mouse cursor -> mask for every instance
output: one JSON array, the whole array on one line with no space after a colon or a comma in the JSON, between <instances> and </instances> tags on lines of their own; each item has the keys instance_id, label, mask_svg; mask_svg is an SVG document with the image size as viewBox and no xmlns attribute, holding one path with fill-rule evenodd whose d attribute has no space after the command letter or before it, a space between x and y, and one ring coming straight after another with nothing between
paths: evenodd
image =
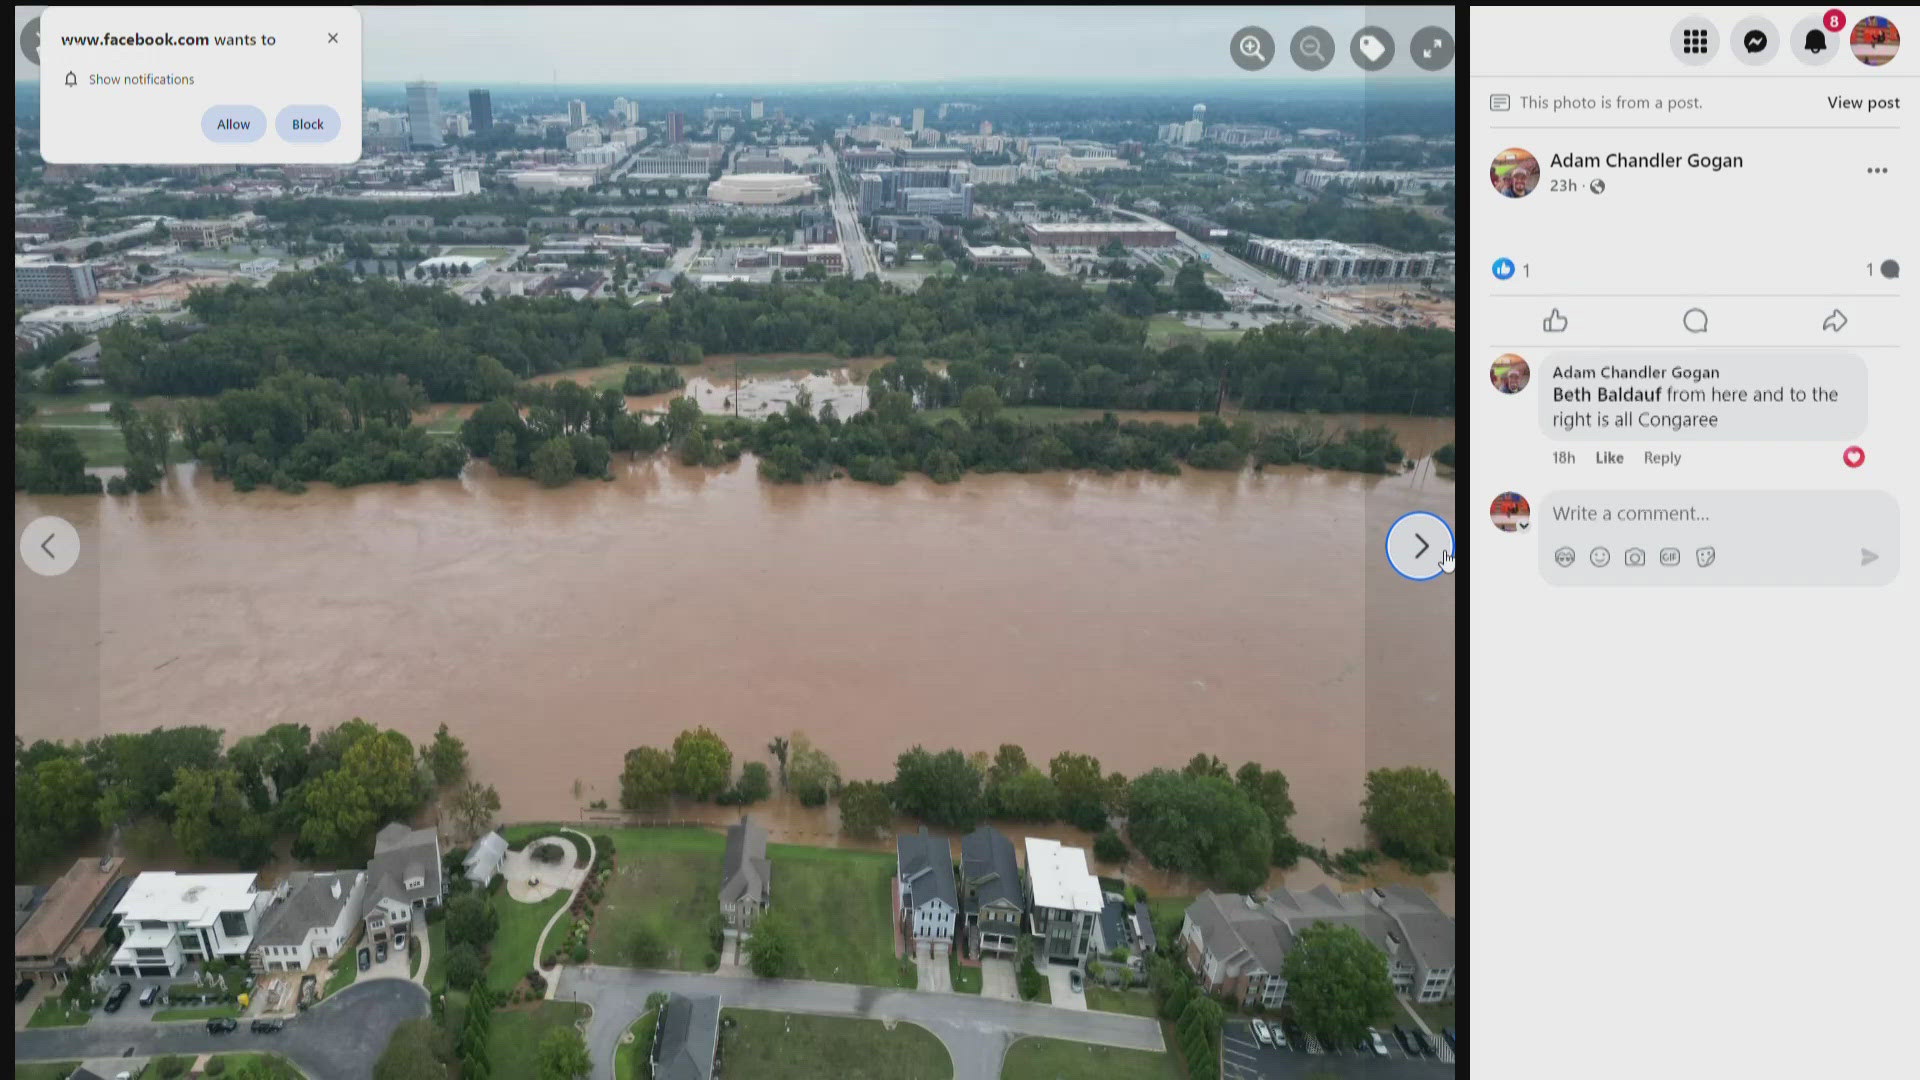
<instances>
[{"instance_id":1,"label":"mouse cursor","mask_svg":"<svg viewBox=\"0 0 1920 1080\"><path fill-rule=\"evenodd\" d=\"M1456 565L1456 560L1451 552L1443 552L1438 558L1438 567L1442 573L1453 573Z\"/></svg>"}]
</instances>

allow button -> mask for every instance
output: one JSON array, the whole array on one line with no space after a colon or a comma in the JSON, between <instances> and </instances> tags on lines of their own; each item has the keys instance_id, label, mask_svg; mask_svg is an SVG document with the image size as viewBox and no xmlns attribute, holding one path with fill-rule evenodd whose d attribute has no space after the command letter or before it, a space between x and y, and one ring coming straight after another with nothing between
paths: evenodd
<instances>
[{"instance_id":1,"label":"allow button","mask_svg":"<svg viewBox=\"0 0 1920 1080\"><path fill-rule=\"evenodd\" d=\"M325 143L335 138L340 128L339 114L332 108L324 105L288 106L279 113L275 126L277 132L284 141L298 143Z\"/></svg>"},{"instance_id":2,"label":"allow button","mask_svg":"<svg viewBox=\"0 0 1920 1080\"><path fill-rule=\"evenodd\" d=\"M266 117L260 108L243 105L212 106L203 116L203 132L210 141L221 143L248 143L258 141L266 132Z\"/></svg>"}]
</instances>

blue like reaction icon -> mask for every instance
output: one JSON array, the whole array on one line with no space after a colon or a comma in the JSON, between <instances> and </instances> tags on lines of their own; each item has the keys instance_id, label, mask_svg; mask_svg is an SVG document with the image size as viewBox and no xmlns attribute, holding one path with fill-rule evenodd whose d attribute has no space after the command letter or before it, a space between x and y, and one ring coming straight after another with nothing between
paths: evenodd
<instances>
[{"instance_id":1,"label":"blue like reaction icon","mask_svg":"<svg viewBox=\"0 0 1920 1080\"><path fill-rule=\"evenodd\" d=\"M1506 257L1500 257L1495 260L1492 266L1492 271L1497 280L1509 280L1515 273L1515 265L1512 260Z\"/></svg>"}]
</instances>

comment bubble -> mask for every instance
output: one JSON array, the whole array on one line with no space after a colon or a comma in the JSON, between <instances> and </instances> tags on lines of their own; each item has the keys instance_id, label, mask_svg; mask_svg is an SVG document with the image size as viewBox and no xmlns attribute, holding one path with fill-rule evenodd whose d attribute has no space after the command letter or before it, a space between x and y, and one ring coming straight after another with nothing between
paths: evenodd
<instances>
[{"instance_id":1,"label":"comment bubble","mask_svg":"<svg viewBox=\"0 0 1920 1080\"><path fill-rule=\"evenodd\" d=\"M1576 586L1805 586L1886 585L1897 576L1899 559L1899 507L1892 495L1881 491L1578 491L1552 493L1532 502L1531 515L1541 574L1550 584Z\"/></svg>"},{"instance_id":2,"label":"comment bubble","mask_svg":"<svg viewBox=\"0 0 1920 1080\"><path fill-rule=\"evenodd\" d=\"M1555 353L1532 367L1532 384L1525 392L1538 394L1542 427L1550 438L1569 440L1805 441L1850 438L1862 433L1867 421L1867 371L1860 356L1841 352L1628 352L1575 350Z\"/></svg>"}]
</instances>

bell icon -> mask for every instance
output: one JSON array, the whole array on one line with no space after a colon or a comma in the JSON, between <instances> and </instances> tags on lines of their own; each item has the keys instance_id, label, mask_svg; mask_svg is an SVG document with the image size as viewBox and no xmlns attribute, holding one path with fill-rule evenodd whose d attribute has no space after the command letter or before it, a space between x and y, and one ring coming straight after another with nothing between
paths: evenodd
<instances>
[{"instance_id":1,"label":"bell icon","mask_svg":"<svg viewBox=\"0 0 1920 1080\"><path fill-rule=\"evenodd\" d=\"M65 77L64 84L68 87L73 87L77 86L77 77L75 73L71 71Z\"/></svg>"},{"instance_id":2,"label":"bell icon","mask_svg":"<svg viewBox=\"0 0 1920 1080\"><path fill-rule=\"evenodd\" d=\"M1817 54L1823 52L1826 47L1825 33L1819 29L1812 29L1807 32L1803 48L1808 52Z\"/></svg>"}]
</instances>

